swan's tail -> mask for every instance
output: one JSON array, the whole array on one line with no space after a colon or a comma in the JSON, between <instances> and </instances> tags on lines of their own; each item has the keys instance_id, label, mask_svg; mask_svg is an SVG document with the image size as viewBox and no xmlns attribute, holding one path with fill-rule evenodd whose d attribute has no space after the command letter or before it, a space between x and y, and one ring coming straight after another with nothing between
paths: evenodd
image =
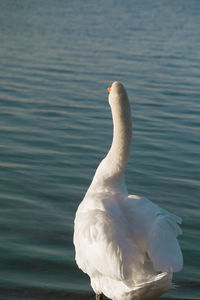
<instances>
[{"instance_id":1,"label":"swan's tail","mask_svg":"<svg viewBox=\"0 0 200 300\"><path fill-rule=\"evenodd\" d=\"M161 295L165 293L169 290L174 288L174 287L172 283L172 273L162 272L164 273L159 274L148 281L137 285L131 292L129 292L126 299L129 300L133 299L136 300L142 299L143 300L154 300L158 299Z\"/></svg>"}]
</instances>

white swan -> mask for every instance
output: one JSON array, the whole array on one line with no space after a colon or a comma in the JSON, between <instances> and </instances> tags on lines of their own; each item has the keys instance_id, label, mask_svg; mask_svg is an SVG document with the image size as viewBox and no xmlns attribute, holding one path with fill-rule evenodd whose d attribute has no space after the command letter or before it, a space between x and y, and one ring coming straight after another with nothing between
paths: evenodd
<instances>
[{"instance_id":1,"label":"white swan","mask_svg":"<svg viewBox=\"0 0 200 300\"><path fill-rule=\"evenodd\" d=\"M178 223L181 223L181 219L161 208L144 197L128 195L124 179L124 174L130 151L132 134L131 117L128 97L122 84L114 82L109 90L109 102L111 107L114 126L112 145L107 155L101 162L98 167L92 182L83 200L79 206L75 217L74 240L76 255L76 261L80 269L89 275L91 280L91 285L96 294L96 299L101 299L102 293L109 298L119 300L142 299L156 299L172 287L172 273L181 270L183 263L182 253L176 238L181 232Z\"/></svg>"}]
</instances>

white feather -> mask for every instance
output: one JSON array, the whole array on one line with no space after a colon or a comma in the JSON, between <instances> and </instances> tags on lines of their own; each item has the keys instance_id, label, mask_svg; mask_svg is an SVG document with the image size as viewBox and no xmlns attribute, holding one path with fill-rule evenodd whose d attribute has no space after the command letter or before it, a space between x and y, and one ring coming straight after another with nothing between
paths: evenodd
<instances>
[{"instance_id":1,"label":"white feather","mask_svg":"<svg viewBox=\"0 0 200 300\"><path fill-rule=\"evenodd\" d=\"M146 198L132 195L128 196L123 178L130 151L131 139L131 122L129 102L125 89L120 83L115 82L112 86L109 98L113 117L114 128L112 145L105 159L100 163L93 180L87 192L76 213L74 232L74 241L76 253L76 261L80 269L90 276L92 286L96 294L104 293L109 298L118 300L145 299L156 299L172 287L171 281L173 272L181 270L183 262L182 254L176 238L181 232L180 226L181 219L161 208Z\"/></svg>"}]
</instances>

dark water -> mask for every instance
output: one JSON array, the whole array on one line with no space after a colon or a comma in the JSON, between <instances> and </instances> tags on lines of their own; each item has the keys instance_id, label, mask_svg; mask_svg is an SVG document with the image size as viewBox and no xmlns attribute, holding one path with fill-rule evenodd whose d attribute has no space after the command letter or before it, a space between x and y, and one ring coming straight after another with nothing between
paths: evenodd
<instances>
[{"instance_id":1,"label":"dark water","mask_svg":"<svg viewBox=\"0 0 200 300\"><path fill-rule=\"evenodd\" d=\"M196 0L143 1L135 0L116 1L76 0L43 1L35 0L0 0L0 7L0 204L0 299L71 299L74 293L91 292L88 278L76 267L72 242L74 214L94 174L95 169L108 150L112 136L112 122L107 97L107 88L113 80L119 80L126 86L131 102L134 126L133 147L127 171L127 182L129 193L143 195L182 217L184 235L179 238L183 251L185 264L182 272L175 274L174 282L180 287L166 296L171 299L200 299L200 186L200 151L199 147L200 111L200 1ZM86 295L84 299L91 299Z\"/></svg>"}]
</instances>

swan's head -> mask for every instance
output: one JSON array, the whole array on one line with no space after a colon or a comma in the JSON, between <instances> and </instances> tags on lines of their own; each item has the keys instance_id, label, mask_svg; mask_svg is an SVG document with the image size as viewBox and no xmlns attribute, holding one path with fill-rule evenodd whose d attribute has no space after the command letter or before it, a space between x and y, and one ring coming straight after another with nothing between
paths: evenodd
<instances>
[{"instance_id":1,"label":"swan's head","mask_svg":"<svg viewBox=\"0 0 200 300\"><path fill-rule=\"evenodd\" d=\"M125 89L123 85L119 82L115 81L116 82L113 82L111 87L108 88L109 94L109 98L108 96L109 103L111 106L120 102L127 101L127 94Z\"/></svg>"}]
</instances>

